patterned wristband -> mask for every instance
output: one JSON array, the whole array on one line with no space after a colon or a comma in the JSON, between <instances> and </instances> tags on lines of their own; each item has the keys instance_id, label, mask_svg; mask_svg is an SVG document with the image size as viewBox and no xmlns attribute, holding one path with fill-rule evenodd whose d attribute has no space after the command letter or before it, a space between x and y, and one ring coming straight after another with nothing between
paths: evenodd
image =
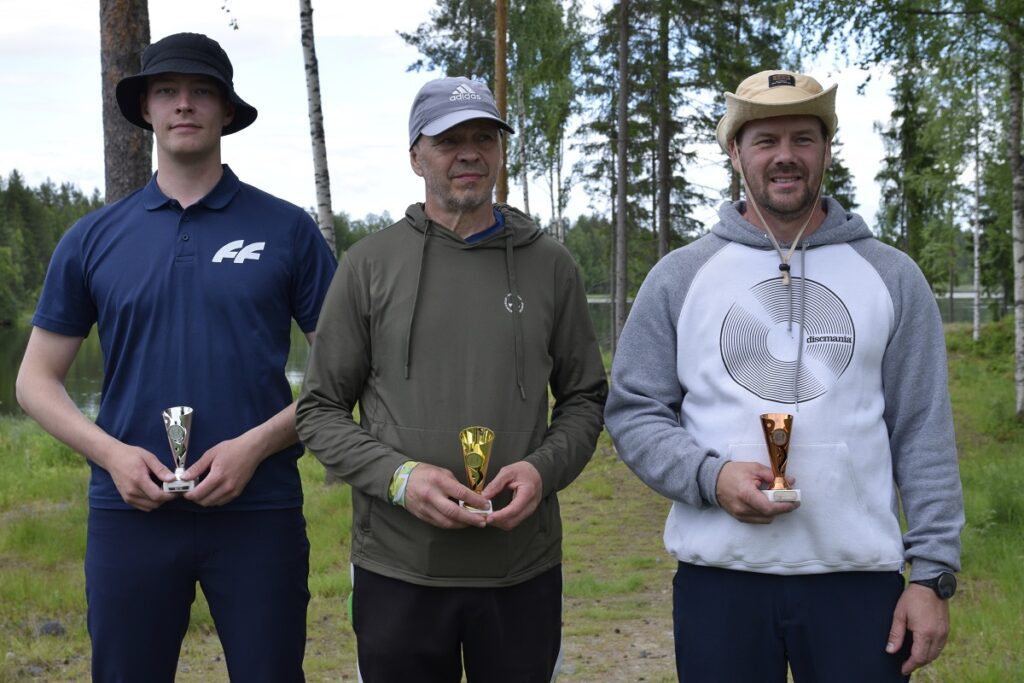
<instances>
[{"instance_id":1,"label":"patterned wristband","mask_svg":"<svg viewBox=\"0 0 1024 683\"><path fill-rule=\"evenodd\" d=\"M388 491L389 496L392 504L405 508L405 495L409 477L412 471L419 463L415 461L407 461L397 468L392 476Z\"/></svg>"}]
</instances>

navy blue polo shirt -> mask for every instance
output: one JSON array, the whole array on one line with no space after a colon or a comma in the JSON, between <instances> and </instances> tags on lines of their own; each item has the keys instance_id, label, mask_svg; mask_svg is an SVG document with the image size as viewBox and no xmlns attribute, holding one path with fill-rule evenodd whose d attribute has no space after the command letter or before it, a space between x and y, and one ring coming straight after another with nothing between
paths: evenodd
<instances>
[{"instance_id":1,"label":"navy blue polo shirt","mask_svg":"<svg viewBox=\"0 0 1024 683\"><path fill-rule=\"evenodd\" d=\"M104 383L97 424L114 438L149 450L173 470L172 459L161 415L166 407L186 405L194 408L187 467L215 444L237 436L272 417L293 400L285 373L292 318L304 332L313 331L337 261L313 221L302 209L243 183L225 165L222 178L207 196L186 210L159 191L155 174L146 187L81 219L63 236L52 257L32 325L63 335L84 338L95 323L104 357ZM304 450L298 443L264 460L240 497L219 509L269 509L301 506L302 496L296 461ZM90 504L99 508L128 509L106 471L91 463ZM181 498L168 506L203 509Z\"/></svg>"}]
</instances>

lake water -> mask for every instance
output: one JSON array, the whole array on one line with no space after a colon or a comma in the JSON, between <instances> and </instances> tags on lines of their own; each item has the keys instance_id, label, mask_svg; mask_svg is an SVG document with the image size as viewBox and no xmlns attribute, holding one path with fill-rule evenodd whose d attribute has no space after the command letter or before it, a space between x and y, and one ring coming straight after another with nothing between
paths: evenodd
<instances>
[{"instance_id":1,"label":"lake water","mask_svg":"<svg viewBox=\"0 0 1024 683\"><path fill-rule=\"evenodd\" d=\"M93 418L97 415L102 391L103 361L99 341L94 328L83 344L68 374L66 384L70 397L83 412ZM29 334L29 328L0 328L0 408L0 414L23 414L16 401L15 392L15 380ZM293 323L291 334L291 349L286 368L286 373L290 381L295 384L301 383L308 355L308 344L301 330Z\"/></svg>"},{"instance_id":2,"label":"lake water","mask_svg":"<svg viewBox=\"0 0 1024 683\"><path fill-rule=\"evenodd\" d=\"M72 399L89 417L95 417L98 411L102 384L102 356L96 334L94 330L83 344L67 378L67 388ZM28 337L29 328L0 328L0 414L23 414L15 400L15 379ZM286 368L286 373L293 384L301 383L307 359L308 345L302 332L293 324L291 338L291 351ZM599 342L604 349L609 348L611 336L610 306L606 303L591 303L590 310ZM970 322L972 299L959 296L954 301L953 320L957 322ZM945 323L949 317L948 302L941 298L938 303ZM983 322L992 318L991 306L983 306Z\"/></svg>"}]
</instances>

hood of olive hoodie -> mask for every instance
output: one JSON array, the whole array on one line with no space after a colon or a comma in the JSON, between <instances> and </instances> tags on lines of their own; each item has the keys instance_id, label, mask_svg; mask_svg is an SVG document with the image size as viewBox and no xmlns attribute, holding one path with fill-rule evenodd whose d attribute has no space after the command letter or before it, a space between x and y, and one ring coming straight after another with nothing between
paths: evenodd
<instances>
[{"instance_id":1,"label":"hood of olive hoodie","mask_svg":"<svg viewBox=\"0 0 1024 683\"><path fill-rule=\"evenodd\" d=\"M406 335L405 350L405 378L409 378L414 325L418 307L420 288L425 270L431 266L427 258L427 244L430 239L441 240L445 246L459 250L492 249L503 249L505 253L505 266L509 295L512 301L520 301L515 262L515 249L531 244L544 233L527 215L506 204L495 204L494 208L504 217L504 229L479 242L468 243L453 231L427 217L423 203L414 203L407 208L405 219L410 228L421 235L422 240L416 289ZM514 361L519 392L522 399L526 399L524 382L525 368L525 348L520 307L513 306Z\"/></svg>"}]
</instances>

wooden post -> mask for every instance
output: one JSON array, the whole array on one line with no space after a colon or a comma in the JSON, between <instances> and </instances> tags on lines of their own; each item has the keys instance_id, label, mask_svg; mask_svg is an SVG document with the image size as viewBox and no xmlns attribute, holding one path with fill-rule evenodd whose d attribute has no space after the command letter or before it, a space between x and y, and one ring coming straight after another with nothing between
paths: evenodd
<instances>
[{"instance_id":1,"label":"wooden post","mask_svg":"<svg viewBox=\"0 0 1024 683\"><path fill-rule=\"evenodd\" d=\"M494 93L499 116L504 120L508 120L507 111L507 0L496 0L495 60L494 85ZM503 146L503 155L496 185L496 201L500 203L507 202L508 193L507 158L507 146Z\"/></svg>"}]
</instances>

